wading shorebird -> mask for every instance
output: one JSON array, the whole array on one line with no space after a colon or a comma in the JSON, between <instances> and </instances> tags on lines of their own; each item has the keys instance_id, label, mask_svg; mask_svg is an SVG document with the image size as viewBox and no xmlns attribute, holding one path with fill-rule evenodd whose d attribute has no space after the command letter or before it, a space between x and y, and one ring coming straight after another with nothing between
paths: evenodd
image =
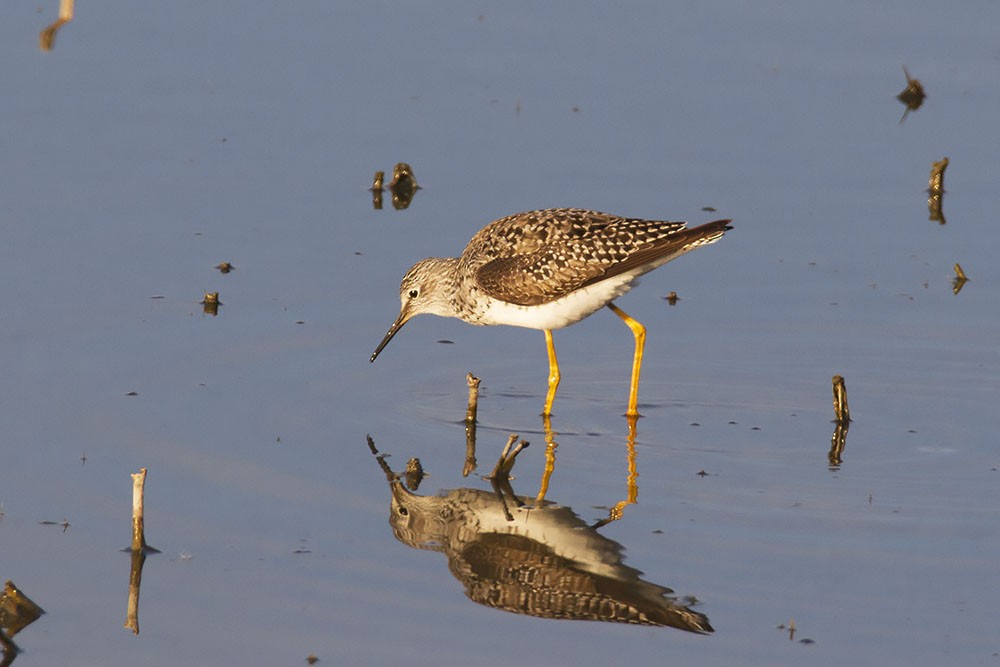
<instances>
[{"instance_id":1,"label":"wading shorebird","mask_svg":"<svg viewBox=\"0 0 1000 667\"><path fill-rule=\"evenodd\" d=\"M606 305L633 331L635 346L627 415L637 416L637 395L646 328L615 305L612 301L632 289L640 276L696 248L716 242L730 229L729 220L718 220L688 229L686 223L637 219L582 209L548 209L515 214L490 223L473 237L459 258L427 258L416 263L403 277L400 288L401 311L370 358L371 363L408 320L421 313L457 318L475 325L511 325L544 330L550 371L543 415L548 416L561 378L551 332L578 322Z\"/></svg>"}]
</instances>

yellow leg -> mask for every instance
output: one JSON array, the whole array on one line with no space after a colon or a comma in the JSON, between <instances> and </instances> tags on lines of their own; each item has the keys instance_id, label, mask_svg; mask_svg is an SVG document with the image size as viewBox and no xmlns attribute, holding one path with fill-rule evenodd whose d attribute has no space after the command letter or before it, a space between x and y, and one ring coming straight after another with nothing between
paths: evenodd
<instances>
[{"instance_id":1,"label":"yellow leg","mask_svg":"<svg viewBox=\"0 0 1000 667\"><path fill-rule=\"evenodd\" d=\"M642 324L628 315L612 303L607 303L608 307L632 330L635 338L635 348L631 379L628 406L626 416L638 416L637 403L637 396L646 329Z\"/></svg>"},{"instance_id":2,"label":"yellow leg","mask_svg":"<svg viewBox=\"0 0 1000 667\"><path fill-rule=\"evenodd\" d=\"M548 389L544 409L542 415L546 417L550 416L552 406L561 377L555 352L551 330L544 330L546 340L549 366Z\"/></svg>"}]
</instances>

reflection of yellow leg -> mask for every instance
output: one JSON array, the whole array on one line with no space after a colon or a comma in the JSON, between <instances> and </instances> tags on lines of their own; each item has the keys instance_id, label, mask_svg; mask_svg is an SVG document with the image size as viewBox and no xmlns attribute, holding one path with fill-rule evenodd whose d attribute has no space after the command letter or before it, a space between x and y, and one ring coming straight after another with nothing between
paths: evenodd
<instances>
[{"instance_id":1,"label":"reflection of yellow leg","mask_svg":"<svg viewBox=\"0 0 1000 667\"><path fill-rule=\"evenodd\" d=\"M635 338L635 348L627 412L626 416L638 416L637 403L637 396L645 336L645 327L612 303L607 303L608 307L632 330Z\"/></svg>"},{"instance_id":2,"label":"reflection of yellow leg","mask_svg":"<svg viewBox=\"0 0 1000 667\"><path fill-rule=\"evenodd\" d=\"M555 458L555 450L558 445L554 440L554 434L551 428L551 422L548 415L543 415L543 424L545 435L545 440L547 445L545 454L546 458L543 473L541 480L539 491L536 497L536 505L540 505L544 501L548 488L550 479L554 470Z\"/></svg>"},{"instance_id":3,"label":"reflection of yellow leg","mask_svg":"<svg viewBox=\"0 0 1000 667\"><path fill-rule=\"evenodd\" d=\"M547 347L549 366L548 389L544 409L542 415L546 417L551 416L551 408L561 378L555 351L551 330L544 330Z\"/></svg>"},{"instance_id":4,"label":"reflection of yellow leg","mask_svg":"<svg viewBox=\"0 0 1000 667\"><path fill-rule=\"evenodd\" d=\"M621 518L626 507L637 502L638 489L637 482L638 475L637 470L635 445L637 416L628 416L627 455L627 498L619 502L609 510L608 518L597 522L593 527L598 528Z\"/></svg>"}]
</instances>

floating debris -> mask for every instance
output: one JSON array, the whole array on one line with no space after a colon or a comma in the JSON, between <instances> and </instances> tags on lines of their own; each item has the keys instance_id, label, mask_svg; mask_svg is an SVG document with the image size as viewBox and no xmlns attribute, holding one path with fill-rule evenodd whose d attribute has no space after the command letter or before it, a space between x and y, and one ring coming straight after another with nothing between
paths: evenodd
<instances>
[{"instance_id":1,"label":"floating debris","mask_svg":"<svg viewBox=\"0 0 1000 667\"><path fill-rule=\"evenodd\" d=\"M224 274L227 274L235 269L236 267L228 261L224 261L214 267Z\"/></svg>"},{"instance_id":2,"label":"floating debris","mask_svg":"<svg viewBox=\"0 0 1000 667\"><path fill-rule=\"evenodd\" d=\"M14 636L46 612L17 588L11 580L7 580L3 591L0 595L0 641L5 639L9 642L9 638ZM4 651L8 646L4 641ZM9 644L13 648L13 641Z\"/></svg>"},{"instance_id":3,"label":"floating debris","mask_svg":"<svg viewBox=\"0 0 1000 667\"><path fill-rule=\"evenodd\" d=\"M470 372L466 376L469 391L467 409L465 420L466 446L466 455L463 470L463 477L467 477L477 468L476 449L476 432L479 388L481 380Z\"/></svg>"},{"instance_id":4,"label":"floating debris","mask_svg":"<svg viewBox=\"0 0 1000 667\"><path fill-rule=\"evenodd\" d=\"M955 277L952 281L952 286L953 294L958 295L964 286L969 280L959 263L954 264Z\"/></svg>"},{"instance_id":5,"label":"floating debris","mask_svg":"<svg viewBox=\"0 0 1000 667\"><path fill-rule=\"evenodd\" d=\"M929 179L928 192L942 194L945 192L943 185L943 181L944 173L949 164L949 158L945 156L942 160L932 163L932 166Z\"/></svg>"},{"instance_id":6,"label":"floating debris","mask_svg":"<svg viewBox=\"0 0 1000 667\"><path fill-rule=\"evenodd\" d=\"M411 491L417 491L420 484L426 475L419 458L412 457L408 460L404 475L406 487Z\"/></svg>"},{"instance_id":7,"label":"floating debris","mask_svg":"<svg viewBox=\"0 0 1000 667\"><path fill-rule=\"evenodd\" d=\"M372 185L369 189L372 194L372 198L374 210L382 210L383 206L383 191L384 171L376 171L375 174Z\"/></svg>"},{"instance_id":8,"label":"floating debris","mask_svg":"<svg viewBox=\"0 0 1000 667\"><path fill-rule=\"evenodd\" d=\"M833 389L833 399L835 414L835 418L838 423L847 423L851 421L847 399L845 382L843 377L839 375L834 375L832 379Z\"/></svg>"},{"instance_id":9,"label":"floating debris","mask_svg":"<svg viewBox=\"0 0 1000 667\"><path fill-rule=\"evenodd\" d=\"M42 51L50 51L53 49L56 35L61 27L72 20L74 16L74 8L75 0L60 0L59 14L57 20L41 31L39 38L39 46Z\"/></svg>"},{"instance_id":10,"label":"floating debris","mask_svg":"<svg viewBox=\"0 0 1000 667\"><path fill-rule=\"evenodd\" d=\"M421 189L416 180L412 169L409 164L400 162L395 165L393 171L393 178L389 185L389 189L392 194L393 207L397 210L404 210L409 206L417 190Z\"/></svg>"},{"instance_id":11,"label":"floating debris","mask_svg":"<svg viewBox=\"0 0 1000 667\"><path fill-rule=\"evenodd\" d=\"M942 210L944 190L943 183L944 173L949 163L949 159L945 156L942 160L932 163L927 192L928 192L928 200L929 220L938 222L942 225L946 224L946 220Z\"/></svg>"},{"instance_id":12,"label":"floating debris","mask_svg":"<svg viewBox=\"0 0 1000 667\"><path fill-rule=\"evenodd\" d=\"M213 292L209 293L205 293L203 300L200 302L203 307L203 312L208 315L217 316L219 307L223 305L219 298L219 292Z\"/></svg>"},{"instance_id":13,"label":"floating debris","mask_svg":"<svg viewBox=\"0 0 1000 667\"><path fill-rule=\"evenodd\" d=\"M132 541L131 548L132 553L159 553L157 549L150 547L146 544L144 533L144 488L147 472L147 468L140 468L139 472L131 474L133 485Z\"/></svg>"},{"instance_id":14,"label":"floating debris","mask_svg":"<svg viewBox=\"0 0 1000 667\"><path fill-rule=\"evenodd\" d=\"M831 438L831 445L828 455L829 470L834 472L840 469L843 462L842 456L846 446L846 440L851 421L846 394L846 387L843 376L836 375L832 377L833 391L833 398L835 414L835 428Z\"/></svg>"},{"instance_id":15,"label":"floating debris","mask_svg":"<svg viewBox=\"0 0 1000 667\"><path fill-rule=\"evenodd\" d=\"M907 69L904 64L903 70L907 80L907 88L897 95L897 99L906 106L906 108L899 122L900 125L904 122L910 111L915 111L919 109L926 97L926 94L920 81L911 77Z\"/></svg>"}]
</instances>

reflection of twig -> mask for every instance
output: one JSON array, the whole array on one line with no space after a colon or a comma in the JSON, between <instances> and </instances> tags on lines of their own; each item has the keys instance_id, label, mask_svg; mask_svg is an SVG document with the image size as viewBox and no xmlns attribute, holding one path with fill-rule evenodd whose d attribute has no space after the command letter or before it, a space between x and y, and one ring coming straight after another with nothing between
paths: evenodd
<instances>
[{"instance_id":1,"label":"reflection of twig","mask_svg":"<svg viewBox=\"0 0 1000 667\"><path fill-rule=\"evenodd\" d=\"M74 4L75 0L60 0L59 16L57 20L40 32L39 39L39 45L41 50L46 51L51 51L54 46L56 34L61 27L72 20L74 15Z\"/></svg>"},{"instance_id":2,"label":"reflection of twig","mask_svg":"<svg viewBox=\"0 0 1000 667\"><path fill-rule=\"evenodd\" d=\"M0 667L8 667L13 661L16 656L20 651L19 647L7 636L2 627L0 627L0 647L2 647L2 651L0 651L0 655L2 655L2 660L0 660Z\"/></svg>"},{"instance_id":3,"label":"reflection of twig","mask_svg":"<svg viewBox=\"0 0 1000 667\"><path fill-rule=\"evenodd\" d=\"M839 470L839 468L842 463L842 455L846 445L846 439L849 428L850 422L841 422L837 421L835 425L835 429L831 437L831 447L828 454L829 468L833 471Z\"/></svg>"},{"instance_id":4,"label":"reflection of twig","mask_svg":"<svg viewBox=\"0 0 1000 667\"><path fill-rule=\"evenodd\" d=\"M135 635L139 635L138 608L141 585L142 572L146 556L145 551L137 551L133 550L131 554L130 565L129 590L127 605L127 614L124 627L132 631Z\"/></svg>"},{"instance_id":5,"label":"reflection of twig","mask_svg":"<svg viewBox=\"0 0 1000 667\"><path fill-rule=\"evenodd\" d=\"M477 464L475 455L476 443L476 430L478 403L478 392L481 380L469 372L467 376L467 383L469 388L467 412L465 419L466 443L466 455L463 470L463 476L467 476L476 469Z\"/></svg>"},{"instance_id":6,"label":"reflection of twig","mask_svg":"<svg viewBox=\"0 0 1000 667\"><path fill-rule=\"evenodd\" d=\"M387 481L392 482L396 480L396 475L385 461L385 455L380 453L377 449L371 436L367 435L366 437L368 446L386 477Z\"/></svg>"}]
</instances>

